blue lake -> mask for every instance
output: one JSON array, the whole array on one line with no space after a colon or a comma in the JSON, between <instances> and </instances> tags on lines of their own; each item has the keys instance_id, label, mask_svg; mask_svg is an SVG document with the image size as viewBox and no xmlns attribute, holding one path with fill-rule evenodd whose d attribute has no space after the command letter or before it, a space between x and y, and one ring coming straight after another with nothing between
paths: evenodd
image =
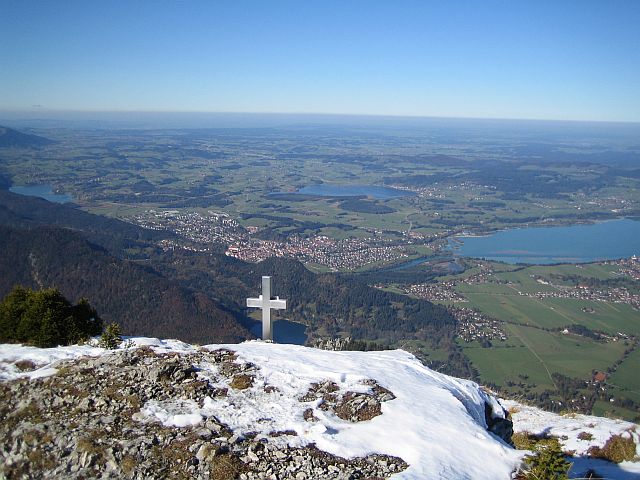
<instances>
[{"instance_id":1,"label":"blue lake","mask_svg":"<svg viewBox=\"0 0 640 480\"><path fill-rule=\"evenodd\" d=\"M293 193L329 197L365 196L383 200L388 199L414 195L414 192L396 189L388 187L368 185L341 185L319 184L304 187Z\"/></svg>"},{"instance_id":2,"label":"blue lake","mask_svg":"<svg viewBox=\"0 0 640 480\"><path fill-rule=\"evenodd\" d=\"M58 194L53 191L53 187L50 185L33 185L29 186L12 186L9 190L10 192L22 195L39 197L55 203L67 203L73 201L73 197L71 195L63 194Z\"/></svg>"},{"instance_id":3,"label":"blue lake","mask_svg":"<svg viewBox=\"0 0 640 480\"><path fill-rule=\"evenodd\" d=\"M307 339L306 330L306 326L299 323L286 320L276 320L273 324L273 335L275 343L286 344L304 345ZM251 333L260 338L262 334L262 322L255 322L250 329Z\"/></svg>"},{"instance_id":4,"label":"blue lake","mask_svg":"<svg viewBox=\"0 0 640 480\"><path fill-rule=\"evenodd\" d=\"M623 258L640 254L640 221L625 219L619 219L588 225L578 225L562 227L536 227L504 230L488 236L476 237L458 237L449 243L449 248L459 256L481 258L511 263L543 264L564 263L582 263Z\"/></svg>"}]
</instances>

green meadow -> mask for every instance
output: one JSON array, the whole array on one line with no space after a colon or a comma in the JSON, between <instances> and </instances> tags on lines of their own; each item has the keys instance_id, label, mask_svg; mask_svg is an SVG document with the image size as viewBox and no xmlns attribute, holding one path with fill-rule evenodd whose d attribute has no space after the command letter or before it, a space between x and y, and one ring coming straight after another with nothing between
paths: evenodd
<instances>
[{"instance_id":1,"label":"green meadow","mask_svg":"<svg viewBox=\"0 0 640 480\"><path fill-rule=\"evenodd\" d=\"M602 343L575 335L544 331L537 328L509 324L504 326L510 338L505 342L495 342L492 348L483 348L474 343L462 344L465 352L478 370L483 380L503 386L509 381L516 382L522 381L520 375L528 376L526 383L537 384L536 391L556 388L551 378L551 373L559 373L570 377L590 379L592 370L604 370L621 357L625 349L623 342Z\"/></svg>"}]
</instances>

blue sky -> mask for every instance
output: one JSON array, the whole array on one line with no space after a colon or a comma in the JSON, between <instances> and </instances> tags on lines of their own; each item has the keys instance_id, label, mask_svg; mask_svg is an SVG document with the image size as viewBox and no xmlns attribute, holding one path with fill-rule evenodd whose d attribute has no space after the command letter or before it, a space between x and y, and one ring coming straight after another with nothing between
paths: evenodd
<instances>
[{"instance_id":1,"label":"blue sky","mask_svg":"<svg viewBox=\"0 0 640 480\"><path fill-rule=\"evenodd\" d=\"M640 1L605 0L457 1L240 1L62 1L0 0L0 110L95 110L245 112L283 112L575 120L640 121Z\"/></svg>"}]
</instances>

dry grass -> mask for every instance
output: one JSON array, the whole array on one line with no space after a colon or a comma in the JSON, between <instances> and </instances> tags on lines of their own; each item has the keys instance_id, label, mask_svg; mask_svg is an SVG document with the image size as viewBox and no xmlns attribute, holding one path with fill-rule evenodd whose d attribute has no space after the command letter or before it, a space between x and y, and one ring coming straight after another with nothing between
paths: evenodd
<instances>
[{"instance_id":1,"label":"dry grass","mask_svg":"<svg viewBox=\"0 0 640 480\"><path fill-rule=\"evenodd\" d=\"M557 439L553 437L546 437L533 434L530 432L525 431L521 432L517 432L513 434L512 439L514 445L516 449L521 450L534 450L538 447L548 446L555 443Z\"/></svg>"},{"instance_id":2,"label":"dry grass","mask_svg":"<svg viewBox=\"0 0 640 480\"><path fill-rule=\"evenodd\" d=\"M636 453L636 445L631 436L617 435L612 435L607 441L603 447L592 447L587 451L592 457L601 458L616 463L633 460Z\"/></svg>"},{"instance_id":3,"label":"dry grass","mask_svg":"<svg viewBox=\"0 0 640 480\"><path fill-rule=\"evenodd\" d=\"M42 412L36 403L32 401L26 406L21 409L16 411L9 416L12 422L16 423L15 424L23 422L28 421L34 424L42 423L43 419Z\"/></svg>"},{"instance_id":4,"label":"dry grass","mask_svg":"<svg viewBox=\"0 0 640 480\"><path fill-rule=\"evenodd\" d=\"M102 395L110 399L117 400L122 400L125 398L122 391L124 384L114 384L108 386L102 390Z\"/></svg>"},{"instance_id":5,"label":"dry grass","mask_svg":"<svg viewBox=\"0 0 640 480\"><path fill-rule=\"evenodd\" d=\"M231 387L238 390L243 390L249 388L253 385L254 379L254 375L242 374L235 375L230 383Z\"/></svg>"},{"instance_id":6,"label":"dry grass","mask_svg":"<svg viewBox=\"0 0 640 480\"><path fill-rule=\"evenodd\" d=\"M593 439L594 438L592 434L587 432L583 432L580 432L577 437L580 440L589 441Z\"/></svg>"},{"instance_id":7,"label":"dry grass","mask_svg":"<svg viewBox=\"0 0 640 480\"><path fill-rule=\"evenodd\" d=\"M155 357L159 355L150 347L148 346L141 346L143 347L139 347L136 351L136 355L140 357Z\"/></svg>"},{"instance_id":8,"label":"dry grass","mask_svg":"<svg viewBox=\"0 0 640 480\"><path fill-rule=\"evenodd\" d=\"M37 470L41 471L44 470L49 470L55 468L56 464L54 457L51 455L38 448L30 451L27 455L30 463L30 467L32 471Z\"/></svg>"},{"instance_id":9,"label":"dry grass","mask_svg":"<svg viewBox=\"0 0 640 480\"><path fill-rule=\"evenodd\" d=\"M97 462L100 464L104 463L104 458L106 451L106 447L101 441L106 432L101 430L89 430L81 437L76 441L76 448L81 451L98 457Z\"/></svg>"},{"instance_id":10,"label":"dry grass","mask_svg":"<svg viewBox=\"0 0 640 480\"><path fill-rule=\"evenodd\" d=\"M128 475L134 472L138 462L137 462L136 458L131 455L125 455L122 459L120 465L120 467L125 474Z\"/></svg>"},{"instance_id":11,"label":"dry grass","mask_svg":"<svg viewBox=\"0 0 640 480\"><path fill-rule=\"evenodd\" d=\"M57 370L56 375L60 377L64 377L70 374L73 370L71 366L72 365L63 365L57 368Z\"/></svg>"},{"instance_id":12,"label":"dry grass","mask_svg":"<svg viewBox=\"0 0 640 480\"><path fill-rule=\"evenodd\" d=\"M77 398L82 399L86 398L89 394L86 390L80 389L73 385L64 383L60 383L58 387L62 389L61 392L64 396L69 397L73 397Z\"/></svg>"},{"instance_id":13,"label":"dry grass","mask_svg":"<svg viewBox=\"0 0 640 480\"><path fill-rule=\"evenodd\" d=\"M39 442L37 441L39 440L42 433L36 430L30 430L25 432L22 435L22 440L29 445L34 445Z\"/></svg>"},{"instance_id":14,"label":"dry grass","mask_svg":"<svg viewBox=\"0 0 640 480\"><path fill-rule=\"evenodd\" d=\"M14 364L18 370L23 371L31 371L35 369L36 368L36 364L32 361L28 360L20 360Z\"/></svg>"},{"instance_id":15,"label":"dry grass","mask_svg":"<svg viewBox=\"0 0 640 480\"><path fill-rule=\"evenodd\" d=\"M125 399L132 409L137 410L139 410L141 406L140 400L138 396L133 394L131 395L126 395Z\"/></svg>"},{"instance_id":16,"label":"dry grass","mask_svg":"<svg viewBox=\"0 0 640 480\"><path fill-rule=\"evenodd\" d=\"M224 454L212 458L211 460L210 475L213 480L233 480L239 477L239 476L245 469L244 464L236 457L230 454Z\"/></svg>"}]
</instances>

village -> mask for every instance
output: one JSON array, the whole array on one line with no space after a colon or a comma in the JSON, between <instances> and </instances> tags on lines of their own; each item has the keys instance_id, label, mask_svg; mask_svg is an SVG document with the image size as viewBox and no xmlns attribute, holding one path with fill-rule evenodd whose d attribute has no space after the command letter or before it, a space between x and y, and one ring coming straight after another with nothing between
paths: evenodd
<instances>
[{"instance_id":1,"label":"village","mask_svg":"<svg viewBox=\"0 0 640 480\"><path fill-rule=\"evenodd\" d=\"M449 307L449 310L457 321L456 333L459 338L466 342L478 341L482 346L490 346L489 342L493 340L506 341L508 336L502 327L502 322L494 318L489 317L474 309L455 306L457 307Z\"/></svg>"},{"instance_id":2,"label":"village","mask_svg":"<svg viewBox=\"0 0 640 480\"><path fill-rule=\"evenodd\" d=\"M271 257L282 257L291 258L332 271L351 271L374 265L380 265L397 262L409 256L407 246L414 241L424 241L428 239L407 235L410 241L406 244L377 235L375 231L368 237L336 240L323 235L307 237L292 235L286 241L266 240L255 237L260 230L256 227L244 227L226 213L209 210L205 212L178 210L157 210L149 209L128 220L146 228L171 231L193 244L184 243L177 240L164 240L161 245L166 249L181 248L202 251L225 248L225 255L245 261L258 262ZM490 283L498 283L511 286L516 294L540 299L549 298L560 298L629 304L636 310L640 310L640 295L623 287L600 287L587 284L579 284L575 286L558 285L540 278L535 279L540 283L554 287L554 291L527 292L518 290L518 285L496 278L491 263L479 261L475 265L479 270L468 277L441 282L405 285L401 288L405 293L434 302L466 302L465 297L456 291L455 286L459 284L474 285ZM640 261L634 257L602 263L619 266L618 276L627 276L635 280L640 280Z\"/></svg>"},{"instance_id":3,"label":"village","mask_svg":"<svg viewBox=\"0 0 640 480\"><path fill-rule=\"evenodd\" d=\"M292 236L285 242L269 241L246 237L229 246L226 251L227 255L247 261L258 262L270 257L283 257L294 258L306 263L310 263L322 266L332 271L347 270L355 270L376 263L386 263L396 261L408 256L404 247L393 242L379 238L349 238L341 240L335 240L325 236L315 236L307 238L298 236Z\"/></svg>"},{"instance_id":4,"label":"village","mask_svg":"<svg viewBox=\"0 0 640 480\"><path fill-rule=\"evenodd\" d=\"M232 218L228 214L209 210L205 213L185 210L159 210L149 209L127 220L145 228L156 230L164 230L173 232L193 242L204 245L217 244L226 244L234 242L246 235L246 231Z\"/></svg>"},{"instance_id":5,"label":"village","mask_svg":"<svg viewBox=\"0 0 640 480\"><path fill-rule=\"evenodd\" d=\"M413 284L403 286L402 289L405 293L434 302L467 302L466 298L454 290L457 283L457 281L443 281L445 282Z\"/></svg>"},{"instance_id":6,"label":"village","mask_svg":"<svg viewBox=\"0 0 640 480\"><path fill-rule=\"evenodd\" d=\"M150 209L129 219L132 222L149 229L170 231L197 245L189 245L170 240L163 241L162 246L166 249L182 248L190 250L205 251L224 246L226 255L250 262L258 262L271 257L295 258L303 262L317 265L332 271L355 270L373 264L384 264L400 260L408 256L405 246L386 238L374 234L370 237L335 240L323 235L307 237L292 235L285 242L280 241L259 239L255 235L259 230L255 227L243 227L226 213L209 210L205 213L193 211L163 210L154 210Z\"/></svg>"},{"instance_id":7,"label":"village","mask_svg":"<svg viewBox=\"0 0 640 480\"><path fill-rule=\"evenodd\" d=\"M592 287L587 285L579 285L575 287L558 286L554 285L559 290L548 292L550 291L532 293L518 292L519 295L540 299L550 298L575 299L604 302L620 303L629 304L636 310L640 310L640 295L633 294L623 287L617 287L605 289ZM588 309L583 311L589 313Z\"/></svg>"}]
</instances>

